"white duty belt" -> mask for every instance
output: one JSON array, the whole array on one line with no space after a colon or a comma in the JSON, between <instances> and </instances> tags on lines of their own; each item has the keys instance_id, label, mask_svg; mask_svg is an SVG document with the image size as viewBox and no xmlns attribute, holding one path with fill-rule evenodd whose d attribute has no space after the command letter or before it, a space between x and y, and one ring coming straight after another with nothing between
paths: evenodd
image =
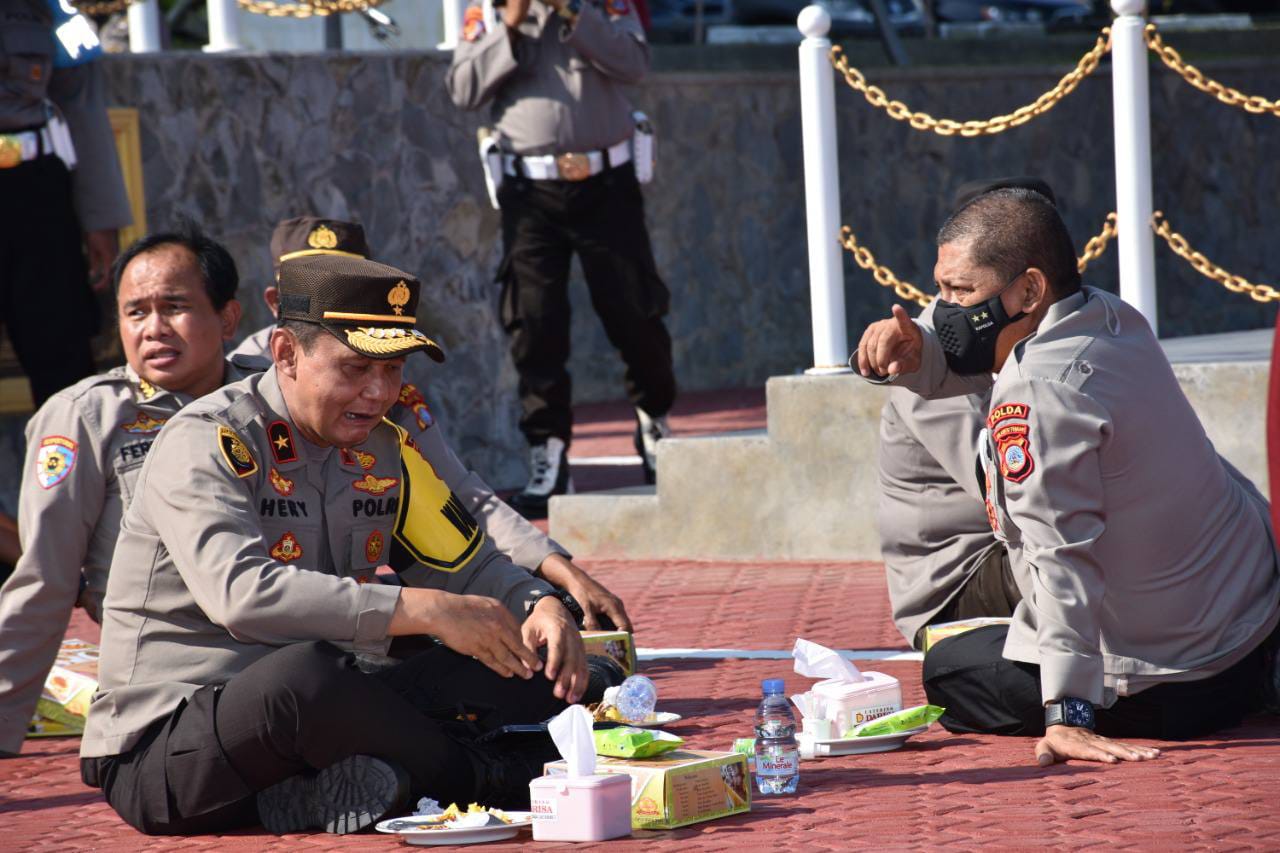
<instances>
[{"instance_id":1,"label":"white duty belt","mask_svg":"<svg viewBox=\"0 0 1280 853\"><path fill-rule=\"evenodd\" d=\"M46 154L51 155L55 153L54 141L49 126L37 129L11 133L0 133L0 169L12 168Z\"/></svg>"},{"instance_id":2,"label":"white duty belt","mask_svg":"<svg viewBox=\"0 0 1280 853\"><path fill-rule=\"evenodd\" d=\"M632 157L630 140L624 140L606 150L599 150L583 153L525 156L510 154L503 154L503 169L507 175L524 177L534 180L553 180L580 181L598 174L608 168L612 168L629 162Z\"/></svg>"}]
</instances>

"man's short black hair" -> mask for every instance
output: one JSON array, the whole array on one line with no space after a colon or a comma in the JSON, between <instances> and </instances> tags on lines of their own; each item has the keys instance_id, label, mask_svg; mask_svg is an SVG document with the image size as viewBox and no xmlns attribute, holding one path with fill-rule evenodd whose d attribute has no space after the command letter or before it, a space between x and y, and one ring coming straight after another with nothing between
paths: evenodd
<instances>
[{"instance_id":1,"label":"man's short black hair","mask_svg":"<svg viewBox=\"0 0 1280 853\"><path fill-rule=\"evenodd\" d=\"M193 253L204 280L206 292L215 310L220 311L235 297L239 282L238 270L233 258L224 246L207 236L193 223L186 223L173 230L154 233L137 240L122 252L113 264L111 273L113 290L117 293L124 270L133 259L140 255L165 245L178 245L186 248Z\"/></svg>"},{"instance_id":2,"label":"man's short black hair","mask_svg":"<svg viewBox=\"0 0 1280 853\"><path fill-rule=\"evenodd\" d=\"M1040 193L1021 187L1006 187L984 193L972 199L948 218L937 235L937 246L954 243L967 244L973 264L994 269L1004 281L1009 281L1030 267L1035 267L1044 272L1055 299L1061 299L1078 291L1081 283L1073 241L1054 204Z\"/></svg>"},{"instance_id":3,"label":"man's short black hair","mask_svg":"<svg viewBox=\"0 0 1280 853\"><path fill-rule=\"evenodd\" d=\"M278 327L290 331L297 339L302 350L308 354L312 352L316 341L320 335L326 333L326 329L318 323L314 323L291 319L279 320Z\"/></svg>"}]
</instances>

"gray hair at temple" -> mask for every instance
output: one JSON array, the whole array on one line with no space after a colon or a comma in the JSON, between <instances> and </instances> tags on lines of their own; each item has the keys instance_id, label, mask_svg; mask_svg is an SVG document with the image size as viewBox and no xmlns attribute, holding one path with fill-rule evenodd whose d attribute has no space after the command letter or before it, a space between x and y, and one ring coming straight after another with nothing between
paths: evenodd
<instances>
[{"instance_id":1,"label":"gray hair at temple","mask_svg":"<svg viewBox=\"0 0 1280 853\"><path fill-rule=\"evenodd\" d=\"M1003 187L974 197L952 214L938 232L936 245L962 244L967 246L971 261L976 265L992 269L1006 282L1028 269L1034 267L1044 272L1056 301L1079 291L1081 283L1073 241L1054 203L1041 193L1022 187Z\"/></svg>"}]
</instances>

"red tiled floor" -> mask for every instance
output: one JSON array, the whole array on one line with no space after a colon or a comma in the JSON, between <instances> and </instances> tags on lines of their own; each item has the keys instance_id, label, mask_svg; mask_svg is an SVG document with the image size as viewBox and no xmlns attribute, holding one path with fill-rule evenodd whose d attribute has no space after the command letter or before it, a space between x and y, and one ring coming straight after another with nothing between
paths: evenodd
<instances>
[{"instance_id":1,"label":"red tiled floor","mask_svg":"<svg viewBox=\"0 0 1280 853\"><path fill-rule=\"evenodd\" d=\"M1165 753L1153 762L1112 767L1079 763L1045 769L1034 766L1031 739L950 735L936 727L895 753L804 762L800 792L795 798L757 802L749 815L609 843L610 849L637 849L649 845L703 851L771 848L785 850L1066 847L1280 849L1280 814L1273 805L1280 778L1280 727L1275 718L1259 717L1212 740L1160 745ZM685 561L648 563L596 562L587 568L624 597L638 624L637 643L642 646L705 646L785 649L797 635L844 648L903 648L903 643L889 624L882 571L876 564L737 564ZM254 832L188 839L146 838L129 829L77 777L74 740L29 741L21 758L0 762L0 849L81 850L250 850L391 848L398 843L388 838L299 836L278 839ZM784 677L791 693L811 683L793 674L787 661L650 661L643 669L658 684L661 707L686 717L670 728L695 749L726 749L734 738L749 735L761 678ZM886 662L871 667L901 678L906 703L922 702L918 663ZM92 640L96 634L79 615L68 634ZM526 835L520 844L489 845L504 851L533 845Z\"/></svg>"}]
</instances>

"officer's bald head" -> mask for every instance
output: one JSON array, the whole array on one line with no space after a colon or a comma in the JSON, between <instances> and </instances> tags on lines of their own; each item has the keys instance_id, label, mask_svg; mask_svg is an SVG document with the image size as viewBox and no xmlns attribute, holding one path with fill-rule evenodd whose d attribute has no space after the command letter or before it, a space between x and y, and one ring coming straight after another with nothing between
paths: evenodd
<instances>
[{"instance_id":1,"label":"officer's bald head","mask_svg":"<svg viewBox=\"0 0 1280 853\"><path fill-rule=\"evenodd\" d=\"M1055 301L1077 292L1081 285L1073 242L1054 204L1040 193L1021 187L1006 187L982 194L970 200L948 218L937 235L937 246L952 244L967 246L970 262L977 266L993 269L1003 281L1009 281L1029 268L1038 268L1044 273Z\"/></svg>"}]
</instances>

